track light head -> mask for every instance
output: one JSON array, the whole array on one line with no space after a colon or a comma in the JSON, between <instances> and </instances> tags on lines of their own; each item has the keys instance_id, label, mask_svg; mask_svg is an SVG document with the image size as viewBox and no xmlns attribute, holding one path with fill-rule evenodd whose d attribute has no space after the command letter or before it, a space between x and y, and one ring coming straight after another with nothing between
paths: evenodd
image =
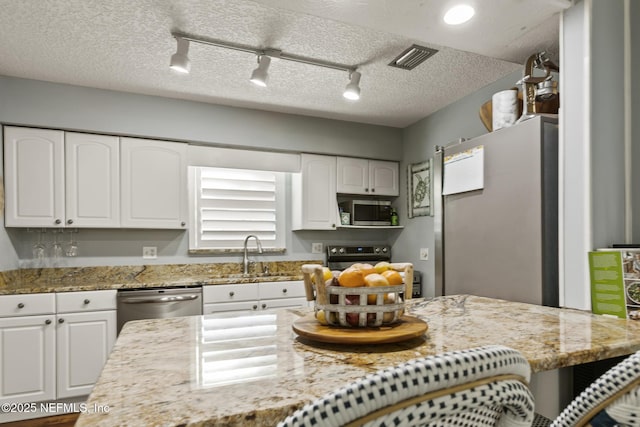
<instances>
[{"instance_id":1,"label":"track light head","mask_svg":"<svg viewBox=\"0 0 640 427\"><path fill-rule=\"evenodd\" d=\"M270 56L264 55L259 55L258 58L258 67L253 71L251 76L250 81L256 85L262 87L266 87L268 78L268 70L271 60Z\"/></svg>"},{"instance_id":2,"label":"track light head","mask_svg":"<svg viewBox=\"0 0 640 427\"><path fill-rule=\"evenodd\" d=\"M188 74L190 70L191 65L188 56L189 45L189 41L184 39L180 37L176 37L177 45L177 49L176 53L172 55L170 63L170 68L175 71L182 73Z\"/></svg>"},{"instance_id":3,"label":"track light head","mask_svg":"<svg viewBox=\"0 0 640 427\"><path fill-rule=\"evenodd\" d=\"M350 74L350 82L346 86L343 95L346 99L351 100L358 100L360 97L360 91L359 82L362 74L356 71L351 71Z\"/></svg>"}]
</instances>

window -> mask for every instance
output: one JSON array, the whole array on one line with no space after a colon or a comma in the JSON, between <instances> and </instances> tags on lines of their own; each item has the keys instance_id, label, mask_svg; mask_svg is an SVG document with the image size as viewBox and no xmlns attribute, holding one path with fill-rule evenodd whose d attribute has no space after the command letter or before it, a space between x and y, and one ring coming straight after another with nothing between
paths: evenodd
<instances>
[{"instance_id":1,"label":"window","mask_svg":"<svg viewBox=\"0 0 640 427\"><path fill-rule=\"evenodd\" d=\"M245 238L252 233L260 239L263 249L285 250L285 174L281 172L203 167L189 167L192 224L189 241L190 250L242 250Z\"/></svg>"}]
</instances>

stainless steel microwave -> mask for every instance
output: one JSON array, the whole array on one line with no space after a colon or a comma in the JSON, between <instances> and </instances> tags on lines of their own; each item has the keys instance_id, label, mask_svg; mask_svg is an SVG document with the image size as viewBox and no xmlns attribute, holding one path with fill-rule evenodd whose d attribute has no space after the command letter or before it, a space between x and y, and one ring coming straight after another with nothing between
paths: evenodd
<instances>
[{"instance_id":1,"label":"stainless steel microwave","mask_svg":"<svg viewBox=\"0 0 640 427\"><path fill-rule=\"evenodd\" d=\"M340 202L339 205L343 212L348 212L350 216L351 225L372 226L380 226L391 225L391 216L392 210L390 201L380 200L348 200L350 201Z\"/></svg>"}]
</instances>

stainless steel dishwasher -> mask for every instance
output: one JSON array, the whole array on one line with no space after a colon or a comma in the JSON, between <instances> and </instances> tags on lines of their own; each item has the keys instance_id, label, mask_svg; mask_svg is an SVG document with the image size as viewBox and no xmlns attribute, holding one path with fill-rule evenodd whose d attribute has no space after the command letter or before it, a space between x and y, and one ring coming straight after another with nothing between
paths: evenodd
<instances>
[{"instance_id":1,"label":"stainless steel dishwasher","mask_svg":"<svg viewBox=\"0 0 640 427\"><path fill-rule=\"evenodd\" d=\"M184 287L182 288L163 288L127 290L119 290L117 296L117 332L119 333L125 323L132 320L165 318L194 315L202 315L202 291L201 287Z\"/></svg>"}]
</instances>

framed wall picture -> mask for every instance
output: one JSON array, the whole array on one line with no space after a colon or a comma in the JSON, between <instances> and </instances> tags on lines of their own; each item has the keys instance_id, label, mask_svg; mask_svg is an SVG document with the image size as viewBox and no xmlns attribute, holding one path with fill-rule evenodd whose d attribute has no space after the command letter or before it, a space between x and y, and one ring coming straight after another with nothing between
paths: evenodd
<instances>
[{"instance_id":1,"label":"framed wall picture","mask_svg":"<svg viewBox=\"0 0 640 427\"><path fill-rule=\"evenodd\" d=\"M433 214L432 210L433 198L432 185L433 177L432 158L426 161L408 165L408 215L410 219L417 216L430 216Z\"/></svg>"}]
</instances>

